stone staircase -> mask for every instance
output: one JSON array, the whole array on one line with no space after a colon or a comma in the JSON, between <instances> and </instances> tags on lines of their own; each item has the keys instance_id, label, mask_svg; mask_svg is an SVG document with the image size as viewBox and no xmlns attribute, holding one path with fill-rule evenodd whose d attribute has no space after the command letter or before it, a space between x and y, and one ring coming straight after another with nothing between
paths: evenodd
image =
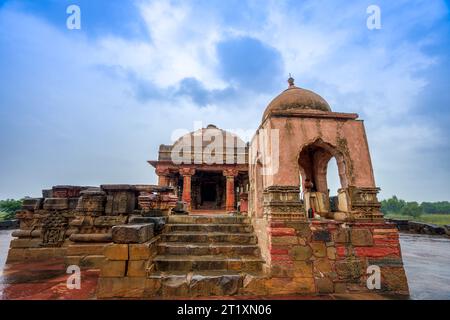
<instances>
[{"instance_id":1,"label":"stone staircase","mask_svg":"<svg viewBox=\"0 0 450 320\"><path fill-rule=\"evenodd\" d=\"M154 280L154 294L164 297L177 296L202 296L243 294L242 288L245 276L257 277L261 275L263 263L255 234L248 218L234 215L190 215L188 216L170 216L161 237L158 247L158 254L153 260L154 265L148 274L148 279Z\"/></svg>"}]
</instances>

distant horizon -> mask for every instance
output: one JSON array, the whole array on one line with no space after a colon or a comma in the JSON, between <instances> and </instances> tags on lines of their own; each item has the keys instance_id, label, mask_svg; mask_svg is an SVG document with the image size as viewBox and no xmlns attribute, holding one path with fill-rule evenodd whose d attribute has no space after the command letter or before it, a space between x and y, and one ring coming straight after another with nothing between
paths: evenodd
<instances>
[{"instance_id":1,"label":"distant horizon","mask_svg":"<svg viewBox=\"0 0 450 320\"><path fill-rule=\"evenodd\" d=\"M146 161L157 158L159 144L172 143L176 132L182 129L193 131L196 122L212 123L223 129L255 131L269 102L287 87L286 80L291 73L297 86L314 91L328 101L332 111L357 113L365 125L376 185L381 188L379 199L388 199L393 195L409 201L437 202L450 196L450 126L450 91L447 87L450 79L450 18L449 3L443 0L429 1L376 1L380 11L380 25L376 28L369 28L371 1L263 1L178 1L132 0L128 1L50 0L0 0L0 142L3 151L0 161L0 199L40 196L42 189L65 184L94 186L111 183L156 184L157 177ZM332 160L329 165L329 185L333 195L339 186L336 165ZM69 29L70 4L80 8L80 25Z\"/></svg>"}]
</instances>

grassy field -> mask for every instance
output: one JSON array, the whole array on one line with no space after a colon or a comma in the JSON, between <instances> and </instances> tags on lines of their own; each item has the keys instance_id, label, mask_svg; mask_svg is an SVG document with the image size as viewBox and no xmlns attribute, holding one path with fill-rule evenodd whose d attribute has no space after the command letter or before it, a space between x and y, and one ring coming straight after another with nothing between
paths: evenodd
<instances>
[{"instance_id":1,"label":"grassy field","mask_svg":"<svg viewBox=\"0 0 450 320\"><path fill-rule=\"evenodd\" d=\"M4 212L2 212L0 210L0 221L3 221L5 216L8 214Z\"/></svg>"},{"instance_id":2,"label":"grassy field","mask_svg":"<svg viewBox=\"0 0 450 320\"><path fill-rule=\"evenodd\" d=\"M0 211L0 221L6 220L5 219L8 214L8 213Z\"/></svg>"},{"instance_id":3,"label":"grassy field","mask_svg":"<svg viewBox=\"0 0 450 320\"><path fill-rule=\"evenodd\" d=\"M424 214L418 218L411 218L413 217L397 214L386 214L385 217L388 218L406 220L410 220L414 221L427 223L439 225L450 225L450 214Z\"/></svg>"}]
</instances>

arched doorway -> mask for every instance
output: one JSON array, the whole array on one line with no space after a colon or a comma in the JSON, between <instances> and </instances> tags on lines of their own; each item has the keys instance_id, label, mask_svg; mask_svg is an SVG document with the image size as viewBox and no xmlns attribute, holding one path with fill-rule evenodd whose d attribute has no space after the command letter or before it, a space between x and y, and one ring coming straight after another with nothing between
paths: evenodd
<instances>
[{"instance_id":1,"label":"arched doorway","mask_svg":"<svg viewBox=\"0 0 450 320\"><path fill-rule=\"evenodd\" d=\"M319 139L314 142L307 145L302 148L299 154L298 162L301 179L301 189L306 211L310 213L309 218L311 215L310 207L317 214L322 217L331 218L335 217L334 212L347 212L345 191L348 186L348 179L347 168L345 158L341 152L335 147ZM330 195L327 176L330 161L336 161L335 170L337 166L338 179L340 183L340 188L336 195Z\"/></svg>"}]
</instances>

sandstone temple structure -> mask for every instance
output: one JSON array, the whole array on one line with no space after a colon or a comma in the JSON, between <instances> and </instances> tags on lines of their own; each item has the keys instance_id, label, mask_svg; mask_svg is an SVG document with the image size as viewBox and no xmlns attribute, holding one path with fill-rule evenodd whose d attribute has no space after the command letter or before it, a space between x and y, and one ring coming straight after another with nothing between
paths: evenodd
<instances>
[{"instance_id":1,"label":"sandstone temple structure","mask_svg":"<svg viewBox=\"0 0 450 320\"><path fill-rule=\"evenodd\" d=\"M407 281L403 267L398 231L395 226L384 221L377 195L379 189L375 182L364 124L357 114L333 112L327 102L316 93L296 86L290 77L288 88L272 100L263 113L260 125L249 143L245 143L236 135L211 125L182 136L172 145L160 145L157 160L148 161L156 170L158 185L103 185L99 187L57 186L44 191L41 198L26 198L17 216L20 221L20 229L13 232L7 264L43 259L62 259L66 266L78 266L83 269L101 269L96 291L97 298L159 298L217 296L288 296L370 292L408 295ZM336 194L330 194L327 183L328 162L336 159L341 187ZM378 275L381 286L370 285Z\"/></svg>"}]
</instances>

